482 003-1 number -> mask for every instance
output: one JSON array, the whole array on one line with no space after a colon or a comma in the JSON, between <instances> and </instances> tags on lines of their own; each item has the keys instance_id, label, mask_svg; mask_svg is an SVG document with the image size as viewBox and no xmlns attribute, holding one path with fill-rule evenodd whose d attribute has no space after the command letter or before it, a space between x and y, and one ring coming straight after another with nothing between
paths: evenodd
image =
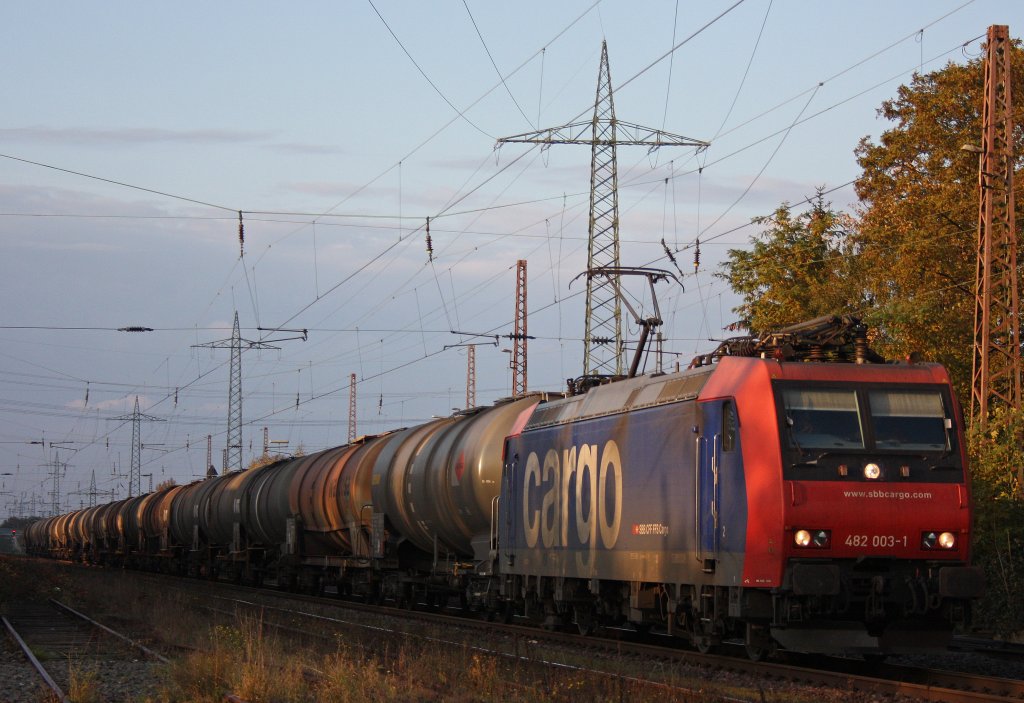
<instances>
[{"instance_id":1,"label":"482 003-1 number","mask_svg":"<svg viewBox=\"0 0 1024 703\"><path fill-rule=\"evenodd\" d=\"M883 535L863 535L851 534L846 537L844 545L854 547L868 547L889 548L899 546L906 547L908 543L907 536Z\"/></svg>"}]
</instances>

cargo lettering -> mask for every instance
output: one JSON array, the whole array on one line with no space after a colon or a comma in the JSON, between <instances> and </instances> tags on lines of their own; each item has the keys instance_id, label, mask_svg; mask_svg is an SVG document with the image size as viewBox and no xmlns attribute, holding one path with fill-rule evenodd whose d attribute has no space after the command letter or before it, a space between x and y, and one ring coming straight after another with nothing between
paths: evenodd
<instances>
[{"instance_id":1,"label":"cargo lettering","mask_svg":"<svg viewBox=\"0 0 1024 703\"><path fill-rule=\"evenodd\" d=\"M573 536L584 546L614 548L620 530L622 507L622 470L619 450L615 440L608 440L599 454L597 444L562 449L561 457L556 449L547 449L542 462L536 452L530 452L526 462L523 483L523 525L527 545L533 549L539 542L546 548L567 546ZM542 496L537 495L543 486L545 490ZM539 497L540 507L535 507Z\"/></svg>"}]
</instances>

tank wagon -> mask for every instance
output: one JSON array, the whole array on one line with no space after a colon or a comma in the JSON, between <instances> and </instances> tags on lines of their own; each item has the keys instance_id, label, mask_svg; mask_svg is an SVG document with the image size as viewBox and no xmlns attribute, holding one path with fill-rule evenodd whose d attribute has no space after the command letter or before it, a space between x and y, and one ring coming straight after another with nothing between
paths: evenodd
<instances>
[{"instance_id":1,"label":"tank wagon","mask_svg":"<svg viewBox=\"0 0 1024 703\"><path fill-rule=\"evenodd\" d=\"M800 651L878 654L943 646L983 589L980 570L970 565L971 502L960 410L943 367L927 363L884 364L866 349L863 326L851 319L822 318L758 339L735 339L681 371L599 383L563 398L535 394L311 454L33 523L26 532L27 547L35 553L233 579L403 604L452 602L491 615L524 616L547 627L633 626L685 637L703 651L726 639L741 639L755 658L779 646Z\"/></svg>"}]
</instances>

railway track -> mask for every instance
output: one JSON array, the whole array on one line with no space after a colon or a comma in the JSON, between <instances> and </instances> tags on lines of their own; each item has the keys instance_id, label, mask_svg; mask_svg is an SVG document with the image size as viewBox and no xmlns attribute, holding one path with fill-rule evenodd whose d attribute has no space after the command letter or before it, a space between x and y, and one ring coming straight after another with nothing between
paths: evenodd
<instances>
[{"instance_id":1,"label":"railway track","mask_svg":"<svg viewBox=\"0 0 1024 703\"><path fill-rule=\"evenodd\" d=\"M606 677L612 683L604 689L646 690L648 700L674 697L700 700L700 695L743 701L777 700L786 691L823 692L817 701L885 701L891 698L972 703L979 701L1024 701L1024 666L981 654L945 654L958 667L961 659L985 660L991 669L1017 672L1018 679L935 669L946 666L944 659L932 659L932 670L920 666L880 665L857 659L787 656L775 661L756 663L748 661L739 646L736 656L704 655L651 640L641 642L632 631L609 633L612 637L583 637L565 632L551 632L520 624L503 625L465 617L454 608L431 613L423 603L410 610L372 606L331 597L319 597L191 579L117 572L119 584L130 578L137 593L160 593L162 601L189 611L193 602L201 621L222 623L237 629L242 619L259 622L263 630L323 641L321 651L359 648L365 650L364 661L386 661L386 656L410 647L394 646L416 641L421 648L447 652L462 663L476 657L504 662L496 670L539 671L538 678L553 678L552 670L572 671L581 678ZM982 642L962 642L961 647L978 650ZM316 647L287 647L294 652L316 651ZM107 570L88 568L102 579ZM315 664L318 657L315 653L305 661ZM96 584L101 593L105 587L102 580ZM664 691L658 698L649 691Z\"/></svg>"},{"instance_id":2,"label":"railway track","mask_svg":"<svg viewBox=\"0 0 1024 703\"><path fill-rule=\"evenodd\" d=\"M742 654L703 654L667 645L636 641L634 632L611 633L611 637L583 637L575 633L545 631L532 626L486 622L447 612L405 610L219 583L202 585L214 587L214 596L206 595L206 607L228 615L241 612L258 613L264 626L303 636L317 636L315 626L327 632L359 630L418 638L440 647L472 647L482 653L536 666L571 667L584 673L618 678L632 686L667 687L670 694L694 694L695 688L670 684L681 677L700 681L700 690L707 690L707 673L720 672L727 677L746 676L753 680L828 687L836 690L953 703L1024 701L1024 680L898 664L879 664L856 659L798 656L781 657L784 661L752 662Z\"/></svg>"},{"instance_id":3,"label":"railway track","mask_svg":"<svg viewBox=\"0 0 1024 703\"><path fill-rule=\"evenodd\" d=\"M2 618L3 626L54 698L62 702L84 697L100 698L107 700L124 698L126 681L131 688L144 690L150 680L150 661L169 662L163 656L75 610L54 600L43 603L37 602L20 603L10 609L11 615Z\"/></svg>"}]
</instances>

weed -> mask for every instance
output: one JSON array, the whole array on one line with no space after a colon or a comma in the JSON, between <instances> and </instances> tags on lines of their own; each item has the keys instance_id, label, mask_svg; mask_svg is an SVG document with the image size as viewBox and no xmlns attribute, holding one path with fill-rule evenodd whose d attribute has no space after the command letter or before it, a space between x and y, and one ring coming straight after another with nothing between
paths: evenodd
<instances>
[{"instance_id":1,"label":"weed","mask_svg":"<svg viewBox=\"0 0 1024 703\"><path fill-rule=\"evenodd\" d=\"M104 703L100 688L99 675L95 668L74 660L68 662L68 674L69 680L67 696L76 703Z\"/></svg>"}]
</instances>

